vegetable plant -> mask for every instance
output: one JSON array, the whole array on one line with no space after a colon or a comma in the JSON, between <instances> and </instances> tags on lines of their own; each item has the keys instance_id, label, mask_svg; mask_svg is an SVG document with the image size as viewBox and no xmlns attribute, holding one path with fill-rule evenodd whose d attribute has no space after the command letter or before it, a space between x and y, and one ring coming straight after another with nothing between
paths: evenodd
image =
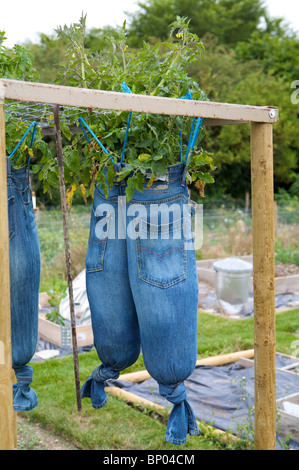
<instances>
[{"instance_id":1,"label":"vegetable plant","mask_svg":"<svg viewBox=\"0 0 299 470\"><path fill-rule=\"evenodd\" d=\"M4 31L0 31L0 78L29 81L38 81L38 73L33 64L33 57L27 49L20 45L15 45L10 51L5 47L4 43L6 39ZM6 113L5 117L6 125L6 144L7 154L9 157L20 141L32 123L27 121L20 111L21 104L13 102L6 102ZM32 136L33 126L32 130L22 142L15 153L13 155L11 160L14 167L20 167L35 157L33 150L30 146ZM34 147L39 150L37 153L39 158L52 161L52 156L49 150L48 145L44 142L42 133L40 128L36 126L36 133L34 141ZM16 111L18 115L18 119L13 116ZM53 168L55 167L54 162L52 162Z\"/></svg>"},{"instance_id":2,"label":"vegetable plant","mask_svg":"<svg viewBox=\"0 0 299 470\"><path fill-rule=\"evenodd\" d=\"M64 107L61 122L65 176L69 208L75 192L79 192L84 200L93 195L95 183L102 185L105 195L116 180L127 178L126 192L128 201L132 198L135 189L142 192L146 173L150 172L149 186L154 182L158 175L165 172L168 166L185 160L188 164L187 179L188 184L193 184L204 197L204 185L214 181L211 173L214 168L211 155L200 146L205 134L203 125L193 146L190 150L190 136L194 130L195 118L176 116L163 116L158 114L132 113L118 111L77 109ZM57 27L57 35L67 41L68 45L57 83L69 86L174 98L185 98L206 101L206 95L188 74L188 68L192 62L199 60L204 50L202 42L189 29L190 19L178 17L170 25L169 40L152 44L146 41L140 49L129 49L126 39L126 24L104 36L104 47L95 54L85 47L86 29L86 16L82 15L78 23ZM34 144L35 154L30 147L30 136L23 142L11 162L17 167L32 159L32 169L42 184L44 193L51 193L51 188L59 187L58 167L54 149L43 138L41 130L38 125ZM38 80L38 75L29 52L21 46L16 46L9 52L3 45L4 33L0 35L0 77L34 81ZM28 122L16 121L7 112L7 151L9 155L28 128ZM84 118L96 139L87 131L88 141L84 133L73 133L70 126L79 125L78 115ZM42 117L53 126L53 116L47 109ZM122 166L116 165L123 161L127 164ZM127 129L128 119L131 125Z\"/></svg>"},{"instance_id":3,"label":"vegetable plant","mask_svg":"<svg viewBox=\"0 0 299 470\"><path fill-rule=\"evenodd\" d=\"M188 166L187 180L190 184L194 182L202 196L204 185L214 181L211 173L213 169L212 156L199 146L204 136L204 127L201 128L192 152L187 151L189 139L194 119L177 116L164 116L156 114L136 113L103 110L99 113L91 110L83 110L81 115L105 148L105 152L90 132L88 141L83 133L72 136L69 126L73 124L79 125L78 118L71 110L63 110L68 116L68 123L61 129L67 141L63 149L66 174L66 180L70 185L68 194L70 203L75 191L79 191L85 197L93 192L95 182L102 185L106 195L116 179L120 180L127 177L127 200L131 199L135 189L143 191L144 177L146 172L150 171L151 177L148 184L152 184L160 173L164 173L168 166L179 162L182 156L184 161L187 153ZM188 19L179 17L170 25L169 41L152 44L144 42L141 49L129 49L126 40L126 23L120 28L105 36L105 47L96 54L85 48L86 24L86 16L82 15L78 23L57 28L58 36L68 40L69 47L66 51L66 58L58 80L60 84L79 87L174 98L186 98L198 100L207 100L206 95L188 74L188 67L194 61L199 60L204 48L197 35L190 32ZM130 122L123 159L126 165L121 168L114 165L122 161L122 155L127 128L128 118Z\"/></svg>"}]
</instances>

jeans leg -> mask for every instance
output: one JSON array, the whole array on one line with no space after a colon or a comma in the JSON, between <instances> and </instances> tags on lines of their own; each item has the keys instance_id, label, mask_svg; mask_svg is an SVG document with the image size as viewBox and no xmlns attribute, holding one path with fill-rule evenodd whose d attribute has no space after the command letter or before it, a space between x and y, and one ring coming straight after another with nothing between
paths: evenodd
<instances>
[{"instance_id":1,"label":"jeans leg","mask_svg":"<svg viewBox=\"0 0 299 470\"><path fill-rule=\"evenodd\" d=\"M128 240L128 250L130 282L138 317L140 328L141 344L145 366L152 377L158 382L160 393L174 405L169 418L165 439L175 444L185 443L187 434L198 434L195 416L187 399L184 382L192 373L196 364L197 350L197 321L198 299L198 285L195 254L193 250L184 250L184 242L174 236L167 239L156 238L149 240L143 238L140 230L139 235L140 239ZM149 232L154 233L154 227L150 227Z\"/></svg>"},{"instance_id":2,"label":"jeans leg","mask_svg":"<svg viewBox=\"0 0 299 470\"><path fill-rule=\"evenodd\" d=\"M28 365L35 353L38 337L38 301L40 277L40 248L29 186L29 181L27 181L27 187L23 190L24 182L20 183L21 188L10 185L8 187L9 209L10 239L9 246L10 270L11 308L12 361L13 368L18 382L13 386L14 406L15 411L28 411L34 408L38 403L35 392L29 386L32 381L32 367Z\"/></svg>"},{"instance_id":3,"label":"jeans leg","mask_svg":"<svg viewBox=\"0 0 299 470\"><path fill-rule=\"evenodd\" d=\"M90 306L95 348L101 363L94 371L81 388L81 397L90 397L94 408L100 408L106 403L107 397L104 390L105 382L109 379L118 377L120 371L132 365L137 359L140 353L140 342L139 327L134 303L129 283L126 239L116 239L111 236L105 242L105 246L97 237L100 232L95 230L96 223L101 221L92 218L89 243L86 258L86 282L87 294ZM99 263L94 260L101 260Z\"/></svg>"}]
</instances>

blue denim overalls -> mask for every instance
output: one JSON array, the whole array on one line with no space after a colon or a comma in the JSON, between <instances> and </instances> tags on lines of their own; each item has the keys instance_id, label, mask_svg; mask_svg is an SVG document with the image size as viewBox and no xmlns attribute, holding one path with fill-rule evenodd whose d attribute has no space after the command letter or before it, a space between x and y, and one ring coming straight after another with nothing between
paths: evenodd
<instances>
[{"instance_id":1,"label":"blue denim overalls","mask_svg":"<svg viewBox=\"0 0 299 470\"><path fill-rule=\"evenodd\" d=\"M195 416L187 400L184 382L193 372L197 356L197 331L198 285L195 253L192 238L190 203L185 177L186 167L181 163L170 167L150 188L145 181L143 192L135 191L133 199L127 202L125 197L126 179L113 185L106 200L102 188L96 186L91 216L90 233L86 259L86 284L91 313L94 342L101 364L94 370L81 389L81 397L90 397L94 408L100 408L106 403L107 397L104 388L106 380L118 378L120 372L134 363L142 351L145 366L151 376L158 382L160 394L168 399L173 405L168 423L165 440L175 444L185 444L187 434L198 434Z\"/></svg>"},{"instance_id":2,"label":"blue denim overalls","mask_svg":"<svg viewBox=\"0 0 299 470\"><path fill-rule=\"evenodd\" d=\"M13 385L13 402L15 411L28 411L37 406L38 402L36 394L30 386L33 372L32 368L29 364L35 352L38 338L38 314L40 271L40 249L30 186L29 181L29 165L24 166L18 169L13 169L9 158L7 158L7 180L9 227L9 250L11 305L12 364L18 382Z\"/></svg>"}]
</instances>

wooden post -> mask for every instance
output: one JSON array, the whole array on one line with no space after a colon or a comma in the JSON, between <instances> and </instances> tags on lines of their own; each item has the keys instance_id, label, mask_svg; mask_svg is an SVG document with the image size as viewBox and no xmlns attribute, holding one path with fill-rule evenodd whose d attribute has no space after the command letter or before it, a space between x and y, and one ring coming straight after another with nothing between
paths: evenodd
<instances>
[{"instance_id":1,"label":"wooden post","mask_svg":"<svg viewBox=\"0 0 299 470\"><path fill-rule=\"evenodd\" d=\"M272 124L251 123L251 170L252 200L253 238L253 276L254 298L254 350L255 372L255 450L275 450L276 446L276 357L275 334L275 270L274 247L274 205L273 182L273 135Z\"/></svg>"},{"instance_id":2,"label":"wooden post","mask_svg":"<svg viewBox=\"0 0 299 470\"><path fill-rule=\"evenodd\" d=\"M13 381L12 364L11 341L10 291L9 254L9 241L7 191L6 149L5 134L4 103L0 95L0 221L0 283L1 287L0 304L0 450L11 450L16 448L17 425L16 414L13 410L13 394L12 389Z\"/></svg>"}]
</instances>

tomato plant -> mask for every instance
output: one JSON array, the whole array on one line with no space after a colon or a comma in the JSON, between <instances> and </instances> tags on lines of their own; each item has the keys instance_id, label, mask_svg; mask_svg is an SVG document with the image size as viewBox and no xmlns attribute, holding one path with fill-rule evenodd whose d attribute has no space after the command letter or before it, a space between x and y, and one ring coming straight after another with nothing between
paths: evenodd
<instances>
[{"instance_id":1,"label":"tomato plant","mask_svg":"<svg viewBox=\"0 0 299 470\"><path fill-rule=\"evenodd\" d=\"M50 187L56 187L58 183L58 175L56 162L54 160L48 145L44 140L41 128L38 125L34 128L34 122L26 117L26 106L19 102L6 101L5 111L6 133L6 148L7 156L11 155L11 161L14 168L18 168L30 161L36 169L40 170L40 163L45 166L43 173L39 176L43 182L44 192L50 192ZM0 30L0 78L29 81L37 81L39 76L37 71L33 65L33 56L22 46L16 45L9 51L4 45L6 37L4 32ZM31 147L32 134L35 128L36 132L34 138L34 146ZM23 136L31 128L26 137L22 140Z\"/></svg>"},{"instance_id":2,"label":"tomato plant","mask_svg":"<svg viewBox=\"0 0 299 470\"><path fill-rule=\"evenodd\" d=\"M72 187L72 193L78 186L78 181L87 191L91 180L91 192L96 181L104 186L106 194L116 178L121 179L127 177L127 198L131 198L135 188L142 192L145 172L150 170L152 174L151 182L161 173L165 172L168 166L179 162L182 154L184 159L188 155L188 182L201 180L200 189L202 195L204 184L214 182L210 172L213 168L211 155L204 151L199 145L204 136L204 127L201 128L193 150L189 152L189 137L195 119L176 116L164 116L156 114L136 113L103 110L103 113L82 112L82 116L87 120L91 130L105 147L106 153L96 140L86 141L84 135L73 137L69 134L70 143L64 147L64 159L70 178L75 177L77 182ZM125 91L133 93L174 98L183 98L187 96L192 99L207 100L206 95L188 74L188 66L194 61L199 60L204 49L203 45L196 35L189 31L189 19L177 17L170 27L169 41L153 44L144 42L141 49L130 49L126 42L126 24L109 35L105 36L105 47L96 54L92 54L84 45L86 30L86 16L81 15L80 22L67 26L60 27L56 30L59 36L69 40L69 47L66 52L66 60L58 81L65 85L121 92ZM122 155L127 128L128 119L131 119L124 155L125 166L116 173L114 164L122 161Z\"/></svg>"},{"instance_id":3,"label":"tomato plant","mask_svg":"<svg viewBox=\"0 0 299 470\"><path fill-rule=\"evenodd\" d=\"M187 182L195 184L201 195L204 195L204 184L214 182L211 172L213 168L212 157L199 145L205 135L204 127L200 126L197 139L190 149L190 137L194 129L195 119L190 117L102 110L83 110L80 116L88 122L89 129L97 139L86 139L86 133L72 134L70 127L75 124L79 127L78 110L64 107L61 128L64 139L63 153L66 183L68 187L68 201L69 205L76 190L84 199L93 194L95 182L102 185L106 195L116 179L127 178L127 199L131 199L135 189L143 192L144 176L146 172L151 171L150 184L171 165L184 160L188 163ZM206 94L188 74L188 68L191 63L200 59L204 49L203 44L196 35L190 32L188 19L179 17L170 25L169 40L153 44L144 42L141 49L129 49L126 39L126 23L120 28L105 36L105 46L96 54L85 48L86 16L82 15L78 23L61 26L56 30L59 37L66 39L68 44L58 81L62 85L165 97L207 100ZM36 81L39 75L33 66L32 56L22 46L15 46L12 51L7 51L3 45L4 33L0 34L0 77ZM32 168L42 183L44 192L51 192L51 188L59 185L57 162L55 155L44 140L41 130L38 126L34 148L38 150ZM9 155L28 127L28 123L12 119L8 112L6 125L7 133L7 150ZM20 166L34 156L27 137L20 147L13 163ZM47 115L47 121L53 123L53 116ZM127 164L123 166L116 166L123 161Z\"/></svg>"}]
</instances>

